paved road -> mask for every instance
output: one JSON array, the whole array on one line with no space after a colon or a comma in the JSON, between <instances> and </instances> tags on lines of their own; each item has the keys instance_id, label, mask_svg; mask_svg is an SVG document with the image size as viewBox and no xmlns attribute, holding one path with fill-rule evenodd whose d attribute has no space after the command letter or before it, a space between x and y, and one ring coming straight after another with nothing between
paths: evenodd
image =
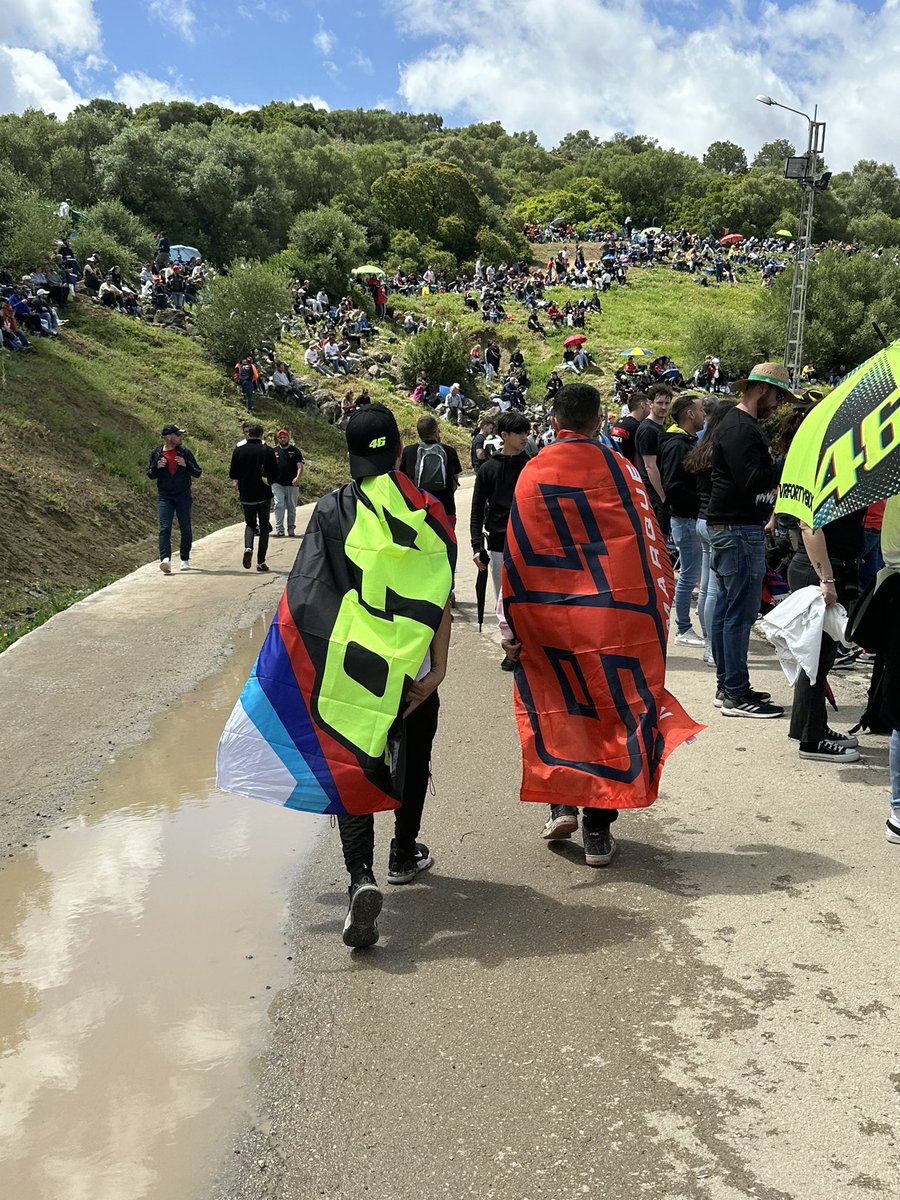
<instances>
[{"instance_id":1,"label":"paved road","mask_svg":"<svg viewBox=\"0 0 900 1200\"><path fill-rule=\"evenodd\" d=\"M425 831L438 861L422 881L387 896L379 948L352 956L340 942L346 888L336 835L326 828L293 897L290 937L296 976L272 1004L270 1050L260 1062L255 1123L223 1148L214 1200L478 1197L482 1200L557 1200L597 1193L610 1200L827 1200L896 1193L899 1071L896 1052L895 892L899 853L882 836L887 782L885 739L868 740L865 765L840 769L799 762L784 723L727 721L713 713L711 674L693 650L671 648L671 687L693 715L711 723L701 740L671 757L657 807L619 820L620 856L606 872L585 869L576 848L551 851L537 836L544 813L516 801L520 758L511 712L510 684L491 634L480 636L465 603L457 617ZM274 608L282 578L249 576L240 569L237 529L206 538L196 552L197 574L163 579L152 565L59 617L0 658L0 717L6 730L0 842L9 854L76 806L105 760L152 732L152 721L221 661L232 632ZM753 647L754 680L788 701L787 689L767 647ZM845 725L858 713L862 683L839 680ZM293 546L275 542L270 561L286 570ZM464 556L457 593L471 596L472 574ZM379 819L380 854L385 857L389 819Z\"/></svg>"},{"instance_id":2,"label":"paved road","mask_svg":"<svg viewBox=\"0 0 900 1200\"><path fill-rule=\"evenodd\" d=\"M538 838L544 811L518 802L519 750L511 713L511 685L491 635L479 636L470 605L463 604L454 626L450 674L442 690L442 719L424 835L436 854L436 867L413 886L388 890L378 948L351 956L339 939L347 898L337 836L328 830L293 898L294 983L273 1004L271 1050L260 1066L258 1122L234 1147L215 1200L479 1197L514 1200L602 1195L608 1199L829 1200L897 1191L899 1159L895 1139L900 1081L896 1052L895 893L898 852L883 840L887 743L873 738L863 766L841 769L799 761L782 722L733 721L714 715L711 674L694 650L672 647L671 688L710 730L671 758L657 807L619 819L622 854L606 872L586 869L576 846L552 850ZM790 694L767 646L753 647L753 678L787 702ZM862 680L842 684L845 723L860 710ZM457 595L471 595L472 572L464 554ZM385 859L390 818L379 818L379 855Z\"/></svg>"}]
</instances>

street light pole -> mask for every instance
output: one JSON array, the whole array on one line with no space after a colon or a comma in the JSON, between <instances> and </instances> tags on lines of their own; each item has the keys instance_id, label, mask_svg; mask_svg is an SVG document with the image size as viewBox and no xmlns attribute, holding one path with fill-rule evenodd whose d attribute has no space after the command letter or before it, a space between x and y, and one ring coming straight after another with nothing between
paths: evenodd
<instances>
[{"instance_id":1,"label":"street light pole","mask_svg":"<svg viewBox=\"0 0 900 1200\"><path fill-rule=\"evenodd\" d=\"M755 98L765 105L780 107L804 117L808 123L808 145L806 155L787 159L785 177L797 178L801 191L800 224L795 257L784 353L784 364L789 373L794 390L798 387L803 367L803 347L809 274L812 256L811 252L815 195L819 184L819 160L824 151L825 123L817 120L817 105L812 116L782 104L769 96L761 95Z\"/></svg>"}]
</instances>

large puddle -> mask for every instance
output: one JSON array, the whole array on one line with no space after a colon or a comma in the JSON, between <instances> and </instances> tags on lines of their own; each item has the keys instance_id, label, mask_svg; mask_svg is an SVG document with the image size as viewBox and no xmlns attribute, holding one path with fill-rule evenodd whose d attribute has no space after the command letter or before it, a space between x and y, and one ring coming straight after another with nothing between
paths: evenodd
<instances>
[{"instance_id":1,"label":"large puddle","mask_svg":"<svg viewBox=\"0 0 900 1200\"><path fill-rule=\"evenodd\" d=\"M214 792L214 755L220 730L245 679L266 629L260 624L240 635L225 667L159 721L151 740L110 767L77 816L0 871L0 1178L3 1195L18 1200L175 1200L203 1195L236 1119L248 1109L252 1095L251 1062L262 1046L268 1005L290 970L283 934L289 884L315 836L313 817Z\"/></svg>"}]
</instances>

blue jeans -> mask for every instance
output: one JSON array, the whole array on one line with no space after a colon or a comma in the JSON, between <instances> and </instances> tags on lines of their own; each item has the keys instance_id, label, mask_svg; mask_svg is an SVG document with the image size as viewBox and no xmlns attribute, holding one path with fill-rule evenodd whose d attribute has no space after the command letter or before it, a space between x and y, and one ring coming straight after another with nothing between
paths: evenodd
<instances>
[{"instance_id":1,"label":"blue jeans","mask_svg":"<svg viewBox=\"0 0 900 1200\"><path fill-rule=\"evenodd\" d=\"M701 564L701 547L697 530L697 520L693 518L685 518L672 515L671 520L671 532L679 553L679 572L674 599L677 633L682 634L691 629L691 602L693 590L699 580Z\"/></svg>"},{"instance_id":2,"label":"blue jeans","mask_svg":"<svg viewBox=\"0 0 900 1200\"><path fill-rule=\"evenodd\" d=\"M706 639L711 640L713 619L719 592L718 580L711 568L711 545L705 518L697 520L697 529L701 550L701 566L697 612L702 633Z\"/></svg>"},{"instance_id":3,"label":"blue jeans","mask_svg":"<svg viewBox=\"0 0 900 1200\"><path fill-rule=\"evenodd\" d=\"M895 817L900 819L900 730L894 730L891 737L889 753L889 764L891 784L891 806Z\"/></svg>"},{"instance_id":4,"label":"blue jeans","mask_svg":"<svg viewBox=\"0 0 900 1200\"><path fill-rule=\"evenodd\" d=\"M859 571L859 584L861 592L869 585L877 573L884 565L884 560L881 551L881 531L865 529L864 534L864 549Z\"/></svg>"},{"instance_id":5,"label":"blue jeans","mask_svg":"<svg viewBox=\"0 0 900 1200\"><path fill-rule=\"evenodd\" d=\"M272 488L275 501L275 527L276 533L283 533L285 525L285 514L287 517L287 527L288 533L294 533L295 527L295 517L299 492L298 486L273 483Z\"/></svg>"},{"instance_id":6,"label":"blue jeans","mask_svg":"<svg viewBox=\"0 0 900 1200\"><path fill-rule=\"evenodd\" d=\"M711 564L720 588L712 624L712 643L717 673L717 686L731 699L742 699L751 689L747 662L750 632L760 610L762 584L765 572L765 535L762 526L737 524L714 527L707 524L711 547Z\"/></svg>"},{"instance_id":7,"label":"blue jeans","mask_svg":"<svg viewBox=\"0 0 900 1200\"><path fill-rule=\"evenodd\" d=\"M157 505L159 528L159 551L160 559L171 558L171 539L173 518L177 517L180 533L180 557L183 561L189 560L192 546L192 525L191 521L192 495L189 491L179 496L170 498L161 495L157 496Z\"/></svg>"}]
</instances>

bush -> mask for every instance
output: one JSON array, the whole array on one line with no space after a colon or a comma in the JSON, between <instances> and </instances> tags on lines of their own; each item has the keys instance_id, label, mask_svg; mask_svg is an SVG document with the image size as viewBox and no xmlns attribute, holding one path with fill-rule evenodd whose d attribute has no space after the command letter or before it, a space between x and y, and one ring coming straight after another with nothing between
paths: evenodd
<instances>
[{"instance_id":1,"label":"bush","mask_svg":"<svg viewBox=\"0 0 900 1200\"><path fill-rule=\"evenodd\" d=\"M77 238L73 238L72 244L75 255L82 268L90 255L97 254L101 268L106 273L114 264L119 266L125 279L134 279L138 272L139 266L138 258L133 249L129 246L120 242L113 234L98 226L87 225L79 227Z\"/></svg>"},{"instance_id":2,"label":"bush","mask_svg":"<svg viewBox=\"0 0 900 1200\"><path fill-rule=\"evenodd\" d=\"M55 251L55 242L61 235L61 223L51 202L28 184L26 180L5 167L0 173L0 260L15 271L28 270L47 262Z\"/></svg>"},{"instance_id":3,"label":"bush","mask_svg":"<svg viewBox=\"0 0 900 1200\"><path fill-rule=\"evenodd\" d=\"M686 343L686 347L690 356L691 368L702 362L708 354L719 355L722 371L727 375L735 375L743 372L755 363L764 360L767 352L766 333L760 322L754 319L738 318L726 313L706 312L695 316L691 322Z\"/></svg>"},{"instance_id":4,"label":"bush","mask_svg":"<svg viewBox=\"0 0 900 1200\"><path fill-rule=\"evenodd\" d=\"M365 261L367 242L365 231L345 213L335 208L321 206L299 214L290 228L288 248L280 258L302 279L309 279L314 288L322 287L332 300L347 294L350 271Z\"/></svg>"},{"instance_id":5,"label":"bush","mask_svg":"<svg viewBox=\"0 0 900 1200\"><path fill-rule=\"evenodd\" d=\"M460 338L454 338L442 329L432 326L409 339L404 349L401 361L401 368L405 385L411 388L415 385L417 376L421 373L434 385L450 385L455 382L461 382L465 379L469 358L467 346Z\"/></svg>"},{"instance_id":6,"label":"bush","mask_svg":"<svg viewBox=\"0 0 900 1200\"><path fill-rule=\"evenodd\" d=\"M195 323L211 356L225 363L232 363L251 350L257 349L280 332L281 316L290 312L291 300L290 278L285 271L270 263L265 264L236 262L231 265L228 274L213 277L207 281L194 312Z\"/></svg>"},{"instance_id":7,"label":"bush","mask_svg":"<svg viewBox=\"0 0 900 1200\"><path fill-rule=\"evenodd\" d=\"M143 262L151 259L155 252L155 236L147 226L118 200L103 200L86 209L78 230L80 239L86 234L103 232L120 245L126 247Z\"/></svg>"}]
</instances>

